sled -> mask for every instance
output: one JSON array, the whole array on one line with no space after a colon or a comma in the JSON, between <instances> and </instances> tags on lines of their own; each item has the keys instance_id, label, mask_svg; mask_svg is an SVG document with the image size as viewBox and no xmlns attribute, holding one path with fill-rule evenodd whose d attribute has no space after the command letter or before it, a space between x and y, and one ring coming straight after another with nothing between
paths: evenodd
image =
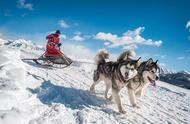
<instances>
[{"instance_id":1,"label":"sled","mask_svg":"<svg viewBox=\"0 0 190 124\"><path fill-rule=\"evenodd\" d=\"M29 59L31 58L27 59L21 59L24 61L31 60L35 62L37 64L42 66L46 66L56 68L65 68L72 64L73 61L69 58L63 54L57 56L53 55L47 55L47 53L44 53L43 55L36 59Z\"/></svg>"}]
</instances>

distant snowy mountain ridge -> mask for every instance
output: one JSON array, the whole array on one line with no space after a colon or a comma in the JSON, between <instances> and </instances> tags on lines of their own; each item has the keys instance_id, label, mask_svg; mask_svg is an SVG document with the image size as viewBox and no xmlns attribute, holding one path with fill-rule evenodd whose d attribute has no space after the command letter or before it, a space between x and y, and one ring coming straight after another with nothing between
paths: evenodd
<instances>
[{"instance_id":1,"label":"distant snowy mountain ridge","mask_svg":"<svg viewBox=\"0 0 190 124\"><path fill-rule=\"evenodd\" d=\"M5 40L0 38L0 46L17 47L16 48L24 49L39 50L43 50L46 48L42 47L44 46L38 45L29 40L22 39L12 40Z\"/></svg>"},{"instance_id":2,"label":"distant snowy mountain ridge","mask_svg":"<svg viewBox=\"0 0 190 124\"><path fill-rule=\"evenodd\" d=\"M160 74L162 75L167 74L171 74L176 73L176 71L169 69L163 66L161 66L160 69Z\"/></svg>"}]
</instances>

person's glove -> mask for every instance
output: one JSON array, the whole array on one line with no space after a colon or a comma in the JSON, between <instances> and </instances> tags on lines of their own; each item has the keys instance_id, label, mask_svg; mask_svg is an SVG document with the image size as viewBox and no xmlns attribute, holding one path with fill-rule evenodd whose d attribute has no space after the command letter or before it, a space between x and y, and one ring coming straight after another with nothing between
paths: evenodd
<instances>
[{"instance_id":1,"label":"person's glove","mask_svg":"<svg viewBox=\"0 0 190 124\"><path fill-rule=\"evenodd\" d=\"M58 43L57 46L59 47L63 44L60 43Z\"/></svg>"}]
</instances>

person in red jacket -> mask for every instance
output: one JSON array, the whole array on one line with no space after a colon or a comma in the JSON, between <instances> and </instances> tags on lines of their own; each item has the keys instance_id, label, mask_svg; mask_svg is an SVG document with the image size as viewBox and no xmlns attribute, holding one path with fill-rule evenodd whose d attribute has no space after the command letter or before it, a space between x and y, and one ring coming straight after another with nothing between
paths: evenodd
<instances>
[{"instance_id":1,"label":"person in red jacket","mask_svg":"<svg viewBox=\"0 0 190 124\"><path fill-rule=\"evenodd\" d=\"M46 56L60 56L64 54L60 51L61 42L60 44L60 42L59 35L60 37L61 33L58 29L55 33L49 34L46 38L48 41L46 47Z\"/></svg>"}]
</instances>

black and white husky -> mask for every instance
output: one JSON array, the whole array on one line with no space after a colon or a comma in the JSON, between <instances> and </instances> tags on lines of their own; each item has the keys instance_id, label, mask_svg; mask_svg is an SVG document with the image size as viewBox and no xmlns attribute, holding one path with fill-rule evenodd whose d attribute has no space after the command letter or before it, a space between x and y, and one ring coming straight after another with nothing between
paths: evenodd
<instances>
[{"instance_id":1,"label":"black and white husky","mask_svg":"<svg viewBox=\"0 0 190 124\"><path fill-rule=\"evenodd\" d=\"M150 58L148 61L142 62L138 68L138 74L136 76L129 80L127 85L129 98L130 102L133 107L137 107L138 108L136 101L137 96L138 97L140 97L142 96L144 91L150 83L151 84L154 86L156 85L156 81L159 79L159 75L160 69L157 63L159 61L155 61L154 63L153 59Z\"/></svg>"},{"instance_id":2,"label":"black and white husky","mask_svg":"<svg viewBox=\"0 0 190 124\"><path fill-rule=\"evenodd\" d=\"M138 71L137 75L129 80L128 79L127 85L128 93L130 102L133 107L135 107L139 108L136 102L137 97L141 97L143 95L144 91L150 83L151 84L154 86L156 85L156 82L159 78L160 69L158 64L158 60L155 61L155 63L151 57L149 60L142 62L139 61L139 66L137 70ZM129 53L128 52L124 52L119 56L118 61L126 60Z\"/></svg>"},{"instance_id":3,"label":"black and white husky","mask_svg":"<svg viewBox=\"0 0 190 124\"><path fill-rule=\"evenodd\" d=\"M127 84L129 79L133 78L137 73L138 64L139 59L137 60L132 60L131 57L133 57L135 55L134 51L129 51L125 52L124 56L121 55L118 60L117 62L106 62L105 58L106 59L107 59L109 55L107 51L104 49L98 52L95 58L95 61L97 65L97 70L94 71L94 78L93 76L94 83L91 85L90 90L90 91L94 91L95 87L100 81L104 81L106 85L105 96L106 99L110 99L108 98L108 93L109 89L112 89L112 95L114 100L115 100L119 110L119 112L124 113L126 113L125 112L122 106L120 97L119 93L123 87L125 87ZM111 99L112 97L109 98Z\"/></svg>"}]
</instances>

